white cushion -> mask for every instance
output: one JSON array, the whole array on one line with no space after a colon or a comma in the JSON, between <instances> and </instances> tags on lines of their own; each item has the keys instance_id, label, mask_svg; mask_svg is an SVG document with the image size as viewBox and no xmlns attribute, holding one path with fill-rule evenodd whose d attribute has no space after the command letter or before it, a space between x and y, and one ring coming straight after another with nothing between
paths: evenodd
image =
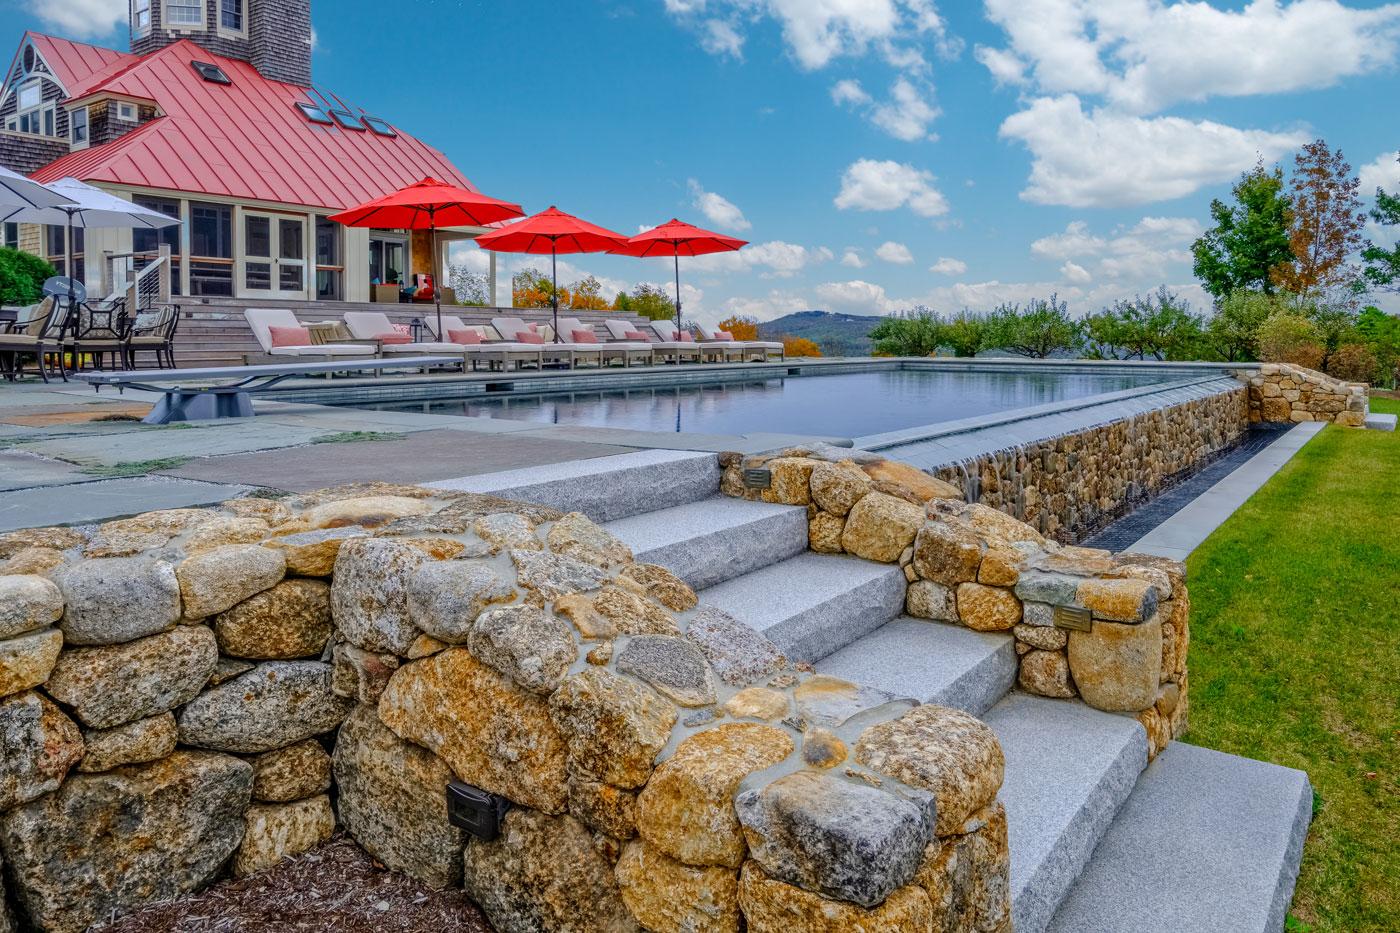
<instances>
[{"instance_id":1,"label":"white cushion","mask_svg":"<svg viewBox=\"0 0 1400 933\"><path fill-rule=\"evenodd\" d=\"M349 311L344 314L344 321L353 336L357 339L370 339L394 332L393 324L383 312L361 312Z\"/></svg>"}]
</instances>

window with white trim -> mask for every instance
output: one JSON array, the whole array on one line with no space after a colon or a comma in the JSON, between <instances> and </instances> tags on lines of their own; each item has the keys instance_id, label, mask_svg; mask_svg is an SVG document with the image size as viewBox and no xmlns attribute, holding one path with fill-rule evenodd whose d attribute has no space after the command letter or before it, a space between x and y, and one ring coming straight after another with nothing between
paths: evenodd
<instances>
[{"instance_id":1,"label":"window with white trim","mask_svg":"<svg viewBox=\"0 0 1400 933\"><path fill-rule=\"evenodd\" d=\"M137 107L134 103L126 102L119 102L117 105L117 119L127 122L135 122L138 117Z\"/></svg>"},{"instance_id":2,"label":"window with white trim","mask_svg":"<svg viewBox=\"0 0 1400 933\"><path fill-rule=\"evenodd\" d=\"M164 13L164 26L189 26L202 27L205 23L205 15L204 0L165 0Z\"/></svg>"},{"instance_id":3,"label":"window with white trim","mask_svg":"<svg viewBox=\"0 0 1400 933\"><path fill-rule=\"evenodd\" d=\"M88 113L86 107L79 107L69 112L70 133L72 142L75 146L88 144L89 138Z\"/></svg>"},{"instance_id":4,"label":"window with white trim","mask_svg":"<svg viewBox=\"0 0 1400 933\"><path fill-rule=\"evenodd\" d=\"M138 36L143 36L149 33L151 24L151 0L132 0L131 11L131 22L133 30Z\"/></svg>"},{"instance_id":5,"label":"window with white trim","mask_svg":"<svg viewBox=\"0 0 1400 933\"><path fill-rule=\"evenodd\" d=\"M245 15L245 0L220 0L219 25L221 29L240 33L244 31Z\"/></svg>"}]
</instances>

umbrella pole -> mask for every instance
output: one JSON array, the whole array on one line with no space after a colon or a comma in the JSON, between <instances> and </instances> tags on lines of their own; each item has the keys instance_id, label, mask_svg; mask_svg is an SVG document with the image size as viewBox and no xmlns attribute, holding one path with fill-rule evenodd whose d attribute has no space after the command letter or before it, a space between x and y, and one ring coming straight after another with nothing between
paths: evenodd
<instances>
[{"instance_id":1,"label":"umbrella pole","mask_svg":"<svg viewBox=\"0 0 1400 933\"><path fill-rule=\"evenodd\" d=\"M75 298L75 288L73 242L73 212L67 211L66 265L65 272L69 282L68 303L70 314Z\"/></svg>"},{"instance_id":2,"label":"umbrella pole","mask_svg":"<svg viewBox=\"0 0 1400 933\"><path fill-rule=\"evenodd\" d=\"M680 334L682 318L679 276L679 259L678 244L673 244L673 249L677 249L674 256L675 264L676 326L677 332L676 339L681 340ZM679 355L677 359L679 363Z\"/></svg>"},{"instance_id":3,"label":"umbrella pole","mask_svg":"<svg viewBox=\"0 0 1400 933\"><path fill-rule=\"evenodd\" d=\"M551 301L553 312L553 320L554 342L557 343L561 342L558 327L558 312L559 306L557 280L557 240L551 239L552 288Z\"/></svg>"},{"instance_id":4,"label":"umbrella pole","mask_svg":"<svg viewBox=\"0 0 1400 933\"><path fill-rule=\"evenodd\" d=\"M430 222L430 232L435 303L437 324L436 337L438 341L444 341L444 333L442 327L441 300L441 291L438 272L438 254L435 224L435 209L429 208Z\"/></svg>"}]
</instances>

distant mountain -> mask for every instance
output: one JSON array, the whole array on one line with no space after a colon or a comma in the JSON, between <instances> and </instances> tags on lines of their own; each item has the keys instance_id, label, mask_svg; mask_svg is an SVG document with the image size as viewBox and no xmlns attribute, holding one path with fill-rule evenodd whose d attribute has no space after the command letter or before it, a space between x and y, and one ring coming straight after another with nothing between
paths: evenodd
<instances>
[{"instance_id":1,"label":"distant mountain","mask_svg":"<svg viewBox=\"0 0 1400 933\"><path fill-rule=\"evenodd\" d=\"M816 342L825 356L870 356L872 343L867 334L880 323L881 317L838 313L816 310L808 310L787 315L758 325L759 337L766 339L776 339L783 336L804 337Z\"/></svg>"}]
</instances>

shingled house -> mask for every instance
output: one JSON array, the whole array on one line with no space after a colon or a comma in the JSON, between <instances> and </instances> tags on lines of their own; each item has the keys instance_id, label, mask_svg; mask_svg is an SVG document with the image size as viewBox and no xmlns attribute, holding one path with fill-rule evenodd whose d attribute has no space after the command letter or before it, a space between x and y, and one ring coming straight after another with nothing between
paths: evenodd
<instances>
[{"instance_id":1,"label":"shingled house","mask_svg":"<svg viewBox=\"0 0 1400 933\"><path fill-rule=\"evenodd\" d=\"M130 0L130 52L113 50L32 32L23 35L0 92L0 163L45 183L69 175L185 221L165 231L94 230L75 233L73 271L94 293L111 284L116 257L134 253L138 265L169 246L172 293L192 299L267 299L317 301L366 301L394 297L394 289L372 289L372 283L397 283L431 267L431 241L404 231L341 228L326 216L428 176L470 187L469 182L444 155L378 115L366 113L312 82L310 1L300 0ZM66 273L64 228L4 224L4 243L42 255Z\"/></svg>"}]
</instances>

